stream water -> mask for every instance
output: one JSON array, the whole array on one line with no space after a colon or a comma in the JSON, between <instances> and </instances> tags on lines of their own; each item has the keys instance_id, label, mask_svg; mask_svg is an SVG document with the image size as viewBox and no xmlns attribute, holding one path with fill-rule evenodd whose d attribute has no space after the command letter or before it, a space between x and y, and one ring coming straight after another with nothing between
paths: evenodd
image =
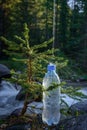
<instances>
[{"instance_id":1,"label":"stream water","mask_svg":"<svg viewBox=\"0 0 87 130\"><path fill-rule=\"evenodd\" d=\"M2 81L0 88L0 116L9 115L16 109L21 108L23 105L23 101L21 101L15 100L16 95L18 94L21 88L22 87L18 87L18 89L15 88L14 85L8 82L4 81ZM29 105L27 112L28 113L30 113L30 111L37 113L41 113L42 112L42 108L43 106L42 102L37 102L39 103L34 102L30 104ZM79 101L72 98L65 94L62 94L61 96L63 100L65 100L66 103L70 106L78 102ZM87 88L86 86L84 87L80 90L78 91L80 91L86 95L87 95ZM84 98L83 100L85 100Z\"/></svg>"},{"instance_id":2,"label":"stream water","mask_svg":"<svg viewBox=\"0 0 87 130\"><path fill-rule=\"evenodd\" d=\"M8 115L12 114L10 113L15 110L15 109L23 106L23 102L22 102L15 100L16 95L17 95L20 90L20 86L19 89L16 89L13 84L10 83L5 81L2 81L1 85L0 86L0 116Z\"/></svg>"}]
</instances>

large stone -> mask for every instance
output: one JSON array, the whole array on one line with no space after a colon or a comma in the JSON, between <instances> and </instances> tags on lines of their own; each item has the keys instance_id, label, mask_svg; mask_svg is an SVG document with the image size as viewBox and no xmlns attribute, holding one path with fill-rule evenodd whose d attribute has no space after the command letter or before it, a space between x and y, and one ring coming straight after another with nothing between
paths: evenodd
<instances>
[{"instance_id":1,"label":"large stone","mask_svg":"<svg viewBox=\"0 0 87 130\"><path fill-rule=\"evenodd\" d=\"M86 100L79 102L75 104L70 107L69 111L72 116L71 118L63 120L59 123L60 124L56 126L58 127L54 130L62 130L60 129L67 130L87 130L87 100Z\"/></svg>"},{"instance_id":2,"label":"large stone","mask_svg":"<svg viewBox=\"0 0 87 130\"><path fill-rule=\"evenodd\" d=\"M0 64L0 79L3 78L7 78L11 77L10 69L6 66L2 64Z\"/></svg>"},{"instance_id":3,"label":"large stone","mask_svg":"<svg viewBox=\"0 0 87 130\"><path fill-rule=\"evenodd\" d=\"M75 115L80 114L78 115L82 114L86 114L87 112L87 100L85 100L80 102L79 102L75 104L70 107L70 113L73 115Z\"/></svg>"},{"instance_id":4,"label":"large stone","mask_svg":"<svg viewBox=\"0 0 87 130\"><path fill-rule=\"evenodd\" d=\"M41 102L32 102L28 104L27 109L25 113L25 115L39 114L43 113L42 112L43 107L43 103ZM20 107L16 109L11 113L11 116L19 116L21 112L23 107Z\"/></svg>"},{"instance_id":5,"label":"large stone","mask_svg":"<svg viewBox=\"0 0 87 130\"><path fill-rule=\"evenodd\" d=\"M30 128L30 124L18 124L16 125L10 126L5 129L6 130L29 130Z\"/></svg>"},{"instance_id":6,"label":"large stone","mask_svg":"<svg viewBox=\"0 0 87 130\"><path fill-rule=\"evenodd\" d=\"M57 126L55 130L87 130L87 113L86 115L82 115L75 117L70 118L72 119L67 119L60 122L58 126Z\"/></svg>"},{"instance_id":7,"label":"large stone","mask_svg":"<svg viewBox=\"0 0 87 130\"><path fill-rule=\"evenodd\" d=\"M49 126L51 127L46 126L44 130L87 130L87 113L86 115L82 115L74 117L69 118L64 120L61 120L58 125L54 126ZM39 130L43 130L43 124L41 119L41 115L40 117L39 115L38 122L42 124L42 128L41 126L42 129ZM37 125L36 123L35 125Z\"/></svg>"},{"instance_id":8,"label":"large stone","mask_svg":"<svg viewBox=\"0 0 87 130\"><path fill-rule=\"evenodd\" d=\"M17 117L21 114L22 108L17 108L19 109L15 109L11 114L11 116L16 116Z\"/></svg>"},{"instance_id":9,"label":"large stone","mask_svg":"<svg viewBox=\"0 0 87 130\"><path fill-rule=\"evenodd\" d=\"M16 97L16 101L17 100L21 101L25 99L25 94L26 96L25 90L22 88L19 92Z\"/></svg>"},{"instance_id":10,"label":"large stone","mask_svg":"<svg viewBox=\"0 0 87 130\"><path fill-rule=\"evenodd\" d=\"M22 101L25 100L26 92L23 87L22 89L21 87L21 89L17 95L16 98L16 100ZM41 101L41 97L39 95L35 100L36 102L40 102ZM33 94L29 92L29 96L31 97L32 95Z\"/></svg>"},{"instance_id":11,"label":"large stone","mask_svg":"<svg viewBox=\"0 0 87 130\"><path fill-rule=\"evenodd\" d=\"M37 130L38 130L40 126L40 130L44 130L42 129L46 130L50 129L51 130L87 130L87 109L85 108L87 105L86 106L87 100L86 101L77 103L72 106L73 111L72 109L73 112L74 108L77 112L77 108L76 110L77 107L79 111L80 110L83 111L81 110L85 111L85 113L80 115L75 115L69 118L69 117L60 121L58 125L56 126L49 127L44 125L42 121L42 116L41 114L37 114L37 113L36 111L37 117L37 118L33 120L33 116L32 119L33 121L31 123L31 127L28 129L33 129L33 125L34 126L36 130L37 127ZM28 105L29 109L30 110L36 108L36 109L39 108L39 109L43 107L41 106L44 104L34 102ZM22 130L21 125L21 124L17 125L16 126L14 125L10 127L7 127L9 128L5 130L15 130L19 129L17 130ZM21 108L20 108L16 110L10 115L13 116L17 116L15 117L19 116L19 114L21 110ZM23 129L24 130L24 129L26 130L24 126ZM28 116L28 113L25 114ZM32 116L32 111L31 114ZM28 110L27 112L29 112ZM30 116L30 113L29 114Z\"/></svg>"},{"instance_id":12,"label":"large stone","mask_svg":"<svg viewBox=\"0 0 87 130\"><path fill-rule=\"evenodd\" d=\"M9 127L8 126L6 130L26 130L31 129L29 130L36 130L34 129L39 130L87 130L87 113L86 115L82 115L75 117L74 117L60 121L58 125L54 126L48 126L43 124L42 120L42 116L39 116L38 118L38 114L36 119L33 119L35 117L32 117L32 120L33 120L28 127L27 126L28 124L25 125L21 124L17 125L13 124L15 125ZM28 129L26 129L26 126L28 128Z\"/></svg>"}]
</instances>

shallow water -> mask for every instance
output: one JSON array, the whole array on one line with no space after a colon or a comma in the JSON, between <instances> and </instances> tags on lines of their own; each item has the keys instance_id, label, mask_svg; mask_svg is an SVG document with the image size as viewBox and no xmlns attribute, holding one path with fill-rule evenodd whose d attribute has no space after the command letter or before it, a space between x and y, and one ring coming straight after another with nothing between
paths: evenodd
<instances>
[{"instance_id":1,"label":"shallow water","mask_svg":"<svg viewBox=\"0 0 87 130\"><path fill-rule=\"evenodd\" d=\"M15 100L16 95L17 95L21 88L19 86L19 89L16 89L13 84L9 83L10 82L3 81L1 85L3 86L1 87L0 88L0 116L6 115L10 115L15 109L22 108L23 106L23 101L21 101ZM31 113L41 114L42 112L43 105L42 102L34 102L30 104L29 103L28 108L26 114ZM69 107L74 104L78 102L79 101L72 98L65 94L62 94L61 96L63 100L67 103ZM87 95L87 87L84 87L80 90L78 90L86 95ZM86 99L81 99L84 100Z\"/></svg>"},{"instance_id":2,"label":"shallow water","mask_svg":"<svg viewBox=\"0 0 87 130\"><path fill-rule=\"evenodd\" d=\"M0 89L0 116L5 115L10 115L13 110L15 110L15 109L23 106L23 102L20 102L16 100L15 99L16 96L20 90L20 86L18 90L14 87L14 85L8 82L4 81L2 81Z\"/></svg>"}]
</instances>

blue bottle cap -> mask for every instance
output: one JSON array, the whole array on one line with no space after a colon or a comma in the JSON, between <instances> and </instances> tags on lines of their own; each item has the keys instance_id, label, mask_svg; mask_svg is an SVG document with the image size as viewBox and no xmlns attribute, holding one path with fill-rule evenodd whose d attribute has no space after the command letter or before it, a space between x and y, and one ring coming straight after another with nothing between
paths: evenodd
<instances>
[{"instance_id":1,"label":"blue bottle cap","mask_svg":"<svg viewBox=\"0 0 87 130\"><path fill-rule=\"evenodd\" d=\"M47 66L47 70L49 71L52 70L56 70L56 65L55 65L51 63Z\"/></svg>"}]
</instances>

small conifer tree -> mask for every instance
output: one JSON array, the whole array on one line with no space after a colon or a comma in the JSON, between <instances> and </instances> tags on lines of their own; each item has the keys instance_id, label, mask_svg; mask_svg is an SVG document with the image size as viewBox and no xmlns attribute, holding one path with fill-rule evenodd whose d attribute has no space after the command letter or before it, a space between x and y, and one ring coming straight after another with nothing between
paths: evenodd
<instances>
[{"instance_id":1,"label":"small conifer tree","mask_svg":"<svg viewBox=\"0 0 87 130\"><path fill-rule=\"evenodd\" d=\"M26 93L24 104L24 106L22 110L21 115L23 115L26 111L28 103L32 101L33 100L37 99L39 96L41 99L42 91L42 85L40 83L42 82L42 78L43 78L45 71L46 73L46 68L47 64L51 61L52 62L56 62L54 61L58 59L53 57L55 56L53 55L52 54L53 49L47 49L47 46L54 40L50 39L50 40L38 45L30 46L29 39L29 30L27 24L24 24L24 32L22 33L22 37L15 35L15 40L13 41L8 40L4 37L1 37L1 40L5 42L6 45L7 43L8 49L3 51L11 56L9 57L13 57L13 61L14 60L22 63L20 64L25 66L24 67L23 72L22 72L19 74L15 72L15 75L17 76L12 76L12 78L11 80L20 84L23 86ZM62 67L63 65L63 63L59 63L61 64ZM56 54L58 50L55 50ZM44 49L46 51L41 51ZM11 72L14 74L14 71Z\"/></svg>"},{"instance_id":2,"label":"small conifer tree","mask_svg":"<svg viewBox=\"0 0 87 130\"><path fill-rule=\"evenodd\" d=\"M13 75L11 79L12 82L15 82L19 84L23 87L26 94L23 108L21 112L21 115L24 115L25 111L26 113L27 106L29 103L37 99L38 97L41 98L42 92L46 90L42 90L42 84L41 86L42 79L46 71L46 67L47 65L50 61L56 64L58 68L58 69L62 68L67 65L67 60L62 57L60 51L58 49L54 50L54 55L52 55L53 50L51 49L47 49L48 45L50 46L50 42L51 44L53 40L51 38L50 40L38 45L30 46L29 40L30 42L29 34L29 30L27 24L24 24L24 32L22 33L22 37L16 35L14 36L15 40L13 41L8 40L4 37L0 37L0 40L6 42L4 43L8 46L7 50L5 50L3 51L11 56L9 57L12 57L14 61L21 62L21 66L24 66L24 68L21 73L18 73L14 71L12 71ZM54 88L54 84L52 87L51 85L49 89L53 90L52 89ZM68 91L65 93L70 94L71 92L71 91ZM72 95L74 96L73 90L72 89ZM62 89L62 92L65 92L64 89ZM55 89L57 85L55 83ZM75 93L75 88L74 91ZM20 71L20 68L19 69Z\"/></svg>"}]
</instances>

